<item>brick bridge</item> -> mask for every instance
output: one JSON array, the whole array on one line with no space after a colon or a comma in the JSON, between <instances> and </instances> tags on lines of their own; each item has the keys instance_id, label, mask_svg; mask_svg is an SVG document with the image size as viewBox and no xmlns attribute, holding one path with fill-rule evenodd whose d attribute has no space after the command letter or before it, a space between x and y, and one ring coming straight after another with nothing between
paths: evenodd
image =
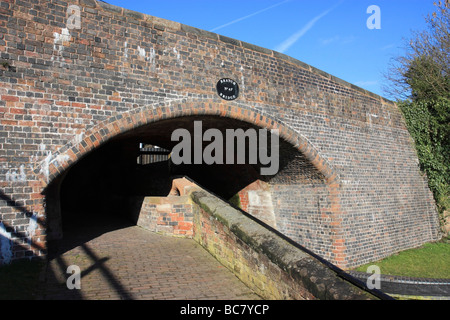
<instances>
[{"instance_id":1,"label":"brick bridge","mask_svg":"<svg viewBox=\"0 0 450 320\"><path fill-rule=\"evenodd\" d=\"M173 176L189 176L209 191L240 206L245 211L322 258L344 269L382 258L400 250L417 246L440 237L438 219L432 195L419 171L417 156L400 111L394 103L283 54L213 33L92 0L52 1L32 0L6 0L0 6L0 162L0 212L1 262L5 263L25 257L45 256L48 242L64 237L65 224L73 219L87 219L96 214L128 214L135 222L146 197L165 197L171 192ZM177 144L170 138L174 129L183 128L193 132L193 121L202 121L203 129L277 129L279 133L279 170L275 175L263 176L258 169L261 164L219 165L174 165L170 160L137 164L145 145L157 146L169 151ZM225 77L237 81L240 90L237 99L225 100L218 95L216 84Z\"/></svg>"}]
</instances>

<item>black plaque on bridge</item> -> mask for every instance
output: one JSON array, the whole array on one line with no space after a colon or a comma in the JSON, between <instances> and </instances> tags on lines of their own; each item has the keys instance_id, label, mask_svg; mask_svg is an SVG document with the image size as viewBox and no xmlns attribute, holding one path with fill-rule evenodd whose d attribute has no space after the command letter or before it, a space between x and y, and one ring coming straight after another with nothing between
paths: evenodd
<instances>
[{"instance_id":1,"label":"black plaque on bridge","mask_svg":"<svg viewBox=\"0 0 450 320\"><path fill-rule=\"evenodd\" d=\"M225 100L234 100L238 98L239 94L239 87L237 82L231 79L226 78L218 81L216 88L217 88L217 92L220 97Z\"/></svg>"}]
</instances>

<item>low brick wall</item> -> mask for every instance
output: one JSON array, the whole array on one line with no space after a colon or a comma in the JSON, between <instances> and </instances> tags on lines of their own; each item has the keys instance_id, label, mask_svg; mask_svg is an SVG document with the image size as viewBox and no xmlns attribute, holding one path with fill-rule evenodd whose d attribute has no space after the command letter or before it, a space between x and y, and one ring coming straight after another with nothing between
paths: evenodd
<instances>
[{"instance_id":1,"label":"low brick wall","mask_svg":"<svg viewBox=\"0 0 450 320\"><path fill-rule=\"evenodd\" d=\"M189 196L169 196L167 197L146 197L143 202L139 217L137 221L137 225L151 231L167 235L192 237L193 233L193 213L192 206L189 202Z\"/></svg>"},{"instance_id":2,"label":"low brick wall","mask_svg":"<svg viewBox=\"0 0 450 320\"><path fill-rule=\"evenodd\" d=\"M194 239L206 249L219 261L230 270L242 281L264 299L284 300L291 299L299 300L328 299L347 300L351 299L362 300L377 298L342 279L338 275L314 258L289 243L270 230L266 228L232 207L225 202L202 190L190 193L193 202L198 206L193 206L194 212Z\"/></svg>"},{"instance_id":3,"label":"low brick wall","mask_svg":"<svg viewBox=\"0 0 450 320\"><path fill-rule=\"evenodd\" d=\"M379 292L368 292L354 285L343 278L336 272L319 260L291 243L274 231L214 195L183 179L183 187L178 189L183 196L151 197L145 199L138 222L140 226L153 231L171 235L191 237L200 244L243 282L263 298L269 300L312 300L316 299L337 300L362 300L382 298L390 298Z\"/></svg>"}]
</instances>

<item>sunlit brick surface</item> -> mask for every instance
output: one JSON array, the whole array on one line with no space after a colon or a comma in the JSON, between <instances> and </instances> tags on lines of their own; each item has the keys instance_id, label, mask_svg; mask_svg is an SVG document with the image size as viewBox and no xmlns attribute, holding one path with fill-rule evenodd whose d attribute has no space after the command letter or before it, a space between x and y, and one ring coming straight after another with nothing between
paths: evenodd
<instances>
[{"instance_id":1,"label":"sunlit brick surface","mask_svg":"<svg viewBox=\"0 0 450 320\"><path fill-rule=\"evenodd\" d=\"M193 240L158 235L135 226L125 226L122 221L112 221L101 226L93 224L89 227L80 227L72 233L66 236L66 240L59 244L59 253L55 253L49 263L44 283L41 288L41 299L106 299L165 300L174 299L181 300L188 299L192 300L203 299L214 300L227 299L261 299L248 288L206 251ZM71 274L66 272L69 265L78 265L81 270L81 290L67 288L66 282ZM104 234L98 234L101 229Z\"/></svg>"}]
</instances>

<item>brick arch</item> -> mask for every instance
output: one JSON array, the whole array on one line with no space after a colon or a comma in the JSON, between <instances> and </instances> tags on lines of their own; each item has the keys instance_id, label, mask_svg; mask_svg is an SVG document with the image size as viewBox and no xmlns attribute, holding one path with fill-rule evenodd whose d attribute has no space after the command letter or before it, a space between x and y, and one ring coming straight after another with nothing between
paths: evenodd
<instances>
[{"instance_id":1,"label":"brick arch","mask_svg":"<svg viewBox=\"0 0 450 320\"><path fill-rule=\"evenodd\" d=\"M329 185L337 188L341 182L336 171L329 163L308 140L308 139L285 124L264 113L258 111L244 103L229 102L221 103L211 100L183 100L156 103L114 116L89 129L83 134L83 138L76 141L71 141L35 167L34 172L44 187L84 156L112 138L118 135L146 125L167 119L188 116L199 115L220 116L243 121L268 130L278 128L280 137L292 145L310 161L313 165L324 177Z\"/></svg>"},{"instance_id":2,"label":"brick arch","mask_svg":"<svg viewBox=\"0 0 450 320\"><path fill-rule=\"evenodd\" d=\"M150 124L163 120L196 115L216 116L238 120L249 123L268 130L278 128L280 137L293 146L324 176L329 193L330 206L327 210L330 220L331 260L340 265L345 265L347 258L345 252L345 239L342 228L342 208L340 202L340 194L341 190L339 176L336 171L307 139L287 125L265 113L257 110L248 103L230 101L226 102L218 102L217 100L195 99L189 100L184 99L157 103L119 114L108 119L91 128L85 132L82 139L70 142L60 149L48 159L35 168L34 172L41 185L43 190L55 179L64 173L79 160L109 140L119 135Z\"/></svg>"}]
</instances>

